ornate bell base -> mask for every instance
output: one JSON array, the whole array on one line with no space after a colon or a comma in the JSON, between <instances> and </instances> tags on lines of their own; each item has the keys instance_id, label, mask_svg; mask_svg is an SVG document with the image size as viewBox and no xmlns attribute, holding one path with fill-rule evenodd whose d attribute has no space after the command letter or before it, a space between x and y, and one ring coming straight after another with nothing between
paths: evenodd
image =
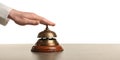
<instances>
[{"instance_id":1,"label":"ornate bell base","mask_svg":"<svg viewBox=\"0 0 120 60\"><path fill-rule=\"evenodd\" d=\"M33 52L59 52L63 51L63 48L59 45L55 45L57 46L33 46L31 50Z\"/></svg>"}]
</instances>

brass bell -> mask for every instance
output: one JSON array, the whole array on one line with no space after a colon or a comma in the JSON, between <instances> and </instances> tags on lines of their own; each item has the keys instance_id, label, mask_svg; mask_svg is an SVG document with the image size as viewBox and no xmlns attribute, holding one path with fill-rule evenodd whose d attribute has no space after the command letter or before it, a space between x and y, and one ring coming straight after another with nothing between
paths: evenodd
<instances>
[{"instance_id":1,"label":"brass bell","mask_svg":"<svg viewBox=\"0 0 120 60\"><path fill-rule=\"evenodd\" d=\"M63 51L63 49L59 44L55 38L56 37L57 37L56 33L50 30L49 31L48 25L46 25L46 29L38 34L38 38L40 38L32 48L31 51L34 52L58 52Z\"/></svg>"}]
</instances>

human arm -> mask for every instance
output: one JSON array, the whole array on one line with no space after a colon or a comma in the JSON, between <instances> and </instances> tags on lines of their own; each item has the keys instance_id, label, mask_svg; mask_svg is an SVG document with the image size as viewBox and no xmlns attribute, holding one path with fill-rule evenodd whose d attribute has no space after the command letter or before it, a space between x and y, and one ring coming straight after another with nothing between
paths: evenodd
<instances>
[{"instance_id":1,"label":"human arm","mask_svg":"<svg viewBox=\"0 0 120 60\"><path fill-rule=\"evenodd\" d=\"M41 16L38 16L37 14L30 12L24 12L13 9L12 9L9 14L8 17L9 18L13 20L14 21L16 21L14 22L20 25L36 25L41 24L53 26L56 24L52 22Z\"/></svg>"},{"instance_id":2,"label":"human arm","mask_svg":"<svg viewBox=\"0 0 120 60\"><path fill-rule=\"evenodd\" d=\"M56 24L52 22L43 17L31 12L25 12L16 10L8 7L0 3L0 24L5 25L8 23L9 19L11 19L16 23L20 25L36 25L41 24L53 26Z\"/></svg>"}]
</instances>

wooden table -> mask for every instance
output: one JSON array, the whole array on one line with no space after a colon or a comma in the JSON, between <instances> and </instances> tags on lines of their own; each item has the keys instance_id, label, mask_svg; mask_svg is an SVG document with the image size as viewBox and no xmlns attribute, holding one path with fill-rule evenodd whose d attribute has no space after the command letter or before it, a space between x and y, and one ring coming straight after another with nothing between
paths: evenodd
<instances>
[{"instance_id":1,"label":"wooden table","mask_svg":"<svg viewBox=\"0 0 120 60\"><path fill-rule=\"evenodd\" d=\"M63 52L56 53L58 52L54 53L35 53L30 51L33 45L31 44L3 44L5 45L0 44L0 60L120 60L120 44L64 44L61 46L65 49L64 50Z\"/></svg>"}]
</instances>

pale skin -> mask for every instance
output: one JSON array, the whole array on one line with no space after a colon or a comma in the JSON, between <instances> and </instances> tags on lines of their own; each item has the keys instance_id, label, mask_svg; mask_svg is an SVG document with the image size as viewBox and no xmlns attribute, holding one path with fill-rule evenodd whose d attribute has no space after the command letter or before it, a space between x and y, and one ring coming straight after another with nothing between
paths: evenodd
<instances>
[{"instance_id":1,"label":"pale skin","mask_svg":"<svg viewBox=\"0 0 120 60\"><path fill-rule=\"evenodd\" d=\"M55 26L55 23L52 22L43 17L38 15L34 13L28 12L24 12L13 9L12 9L9 14L8 17L9 18L13 20L16 24L21 25L35 25L42 24L46 25Z\"/></svg>"}]
</instances>

